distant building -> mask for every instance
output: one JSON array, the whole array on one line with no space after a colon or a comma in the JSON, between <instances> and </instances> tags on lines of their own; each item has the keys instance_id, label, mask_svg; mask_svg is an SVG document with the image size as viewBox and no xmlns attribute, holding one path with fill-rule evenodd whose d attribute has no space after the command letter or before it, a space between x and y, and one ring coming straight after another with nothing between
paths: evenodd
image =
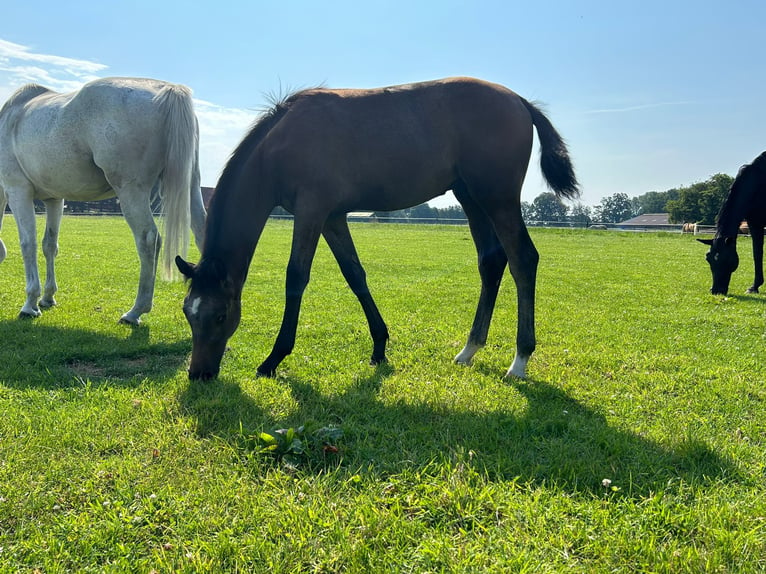
<instances>
[{"instance_id":1,"label":"distant building","mask_svg":"<svg viewBox=\"0 0 766 574\"><path fill-rule=\"evenodd\" d=\"M681 229L681 225L677 224L673 224L669 222L669 213L656 213L654 214L643 214L624 221L617 224L616 227L620 229L633 230L648 230L657 231L661 230L676 231Z\"/></svg>"}]
</instances>

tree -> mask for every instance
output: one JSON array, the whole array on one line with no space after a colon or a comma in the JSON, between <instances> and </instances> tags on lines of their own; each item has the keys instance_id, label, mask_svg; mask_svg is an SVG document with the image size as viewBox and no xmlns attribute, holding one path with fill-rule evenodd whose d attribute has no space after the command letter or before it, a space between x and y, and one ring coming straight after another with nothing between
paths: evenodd
<instances>
[{"instance_id":1,"label":"tree","mask_svg":"<svg viewBox=\"0 0 766 574\"><path fill-rule=\"evenodd\" d=\"M633 206L633 210L635 214L661 213L667 213L667 201L677 200L680 192L676 189L671 189L663 192L653 191L648 192L637 197L632 200Z\"/></svg>"},{"instance_id":2,"label":"tree","mask_svg":"<svg viewBox=\"0 0 766 574\"><path fill-rule=\"evenodd\" d=\"M408 210L408 214L409 218L414 219L432 219L437 217L437 210L433 208L426 203L422 203L413 207Z\"/></svg>"},{"instance_id":3,"label":"tree","mask_svg":"<svg viewBox=\"0 0 766 574\"><path fill-rule=\"evenodd\" d=\"M568 210L567 206L563 204L561 200L552 192L544 192L536 197L533 201L534 213L534 218L539 221L548 221L552 222L565 221L567 216Z\"/></svg>"},{"instance_id":4,"label":"tree","mask_svg":"<svg viewBox=\"0 0 766 574\"><path fill-rule=\"evenodd\" d=\"M595 216L598 221L606 223L618 223L627 219L633 216L631 201L627 194L623 193L616 193L611 196L606 197L602 199L599 205L595 207Z\"/></svg>"},{"instance_id":5,"label":"tree","mask_svg":"<svg viewBox=\"0 0 766 574\"><path fill-rule=\"evenodd\" d=\"M719 210L724 201L733 182L733 177L720 173L712 176L704 182L698 182L687 187L683 187L678 190L678 200L667 201L667 209L672 223L697 223L708 225L714 225Z\"/></svg>"},{"instance_id":6,"label":"tree","mask_svg":"<svg viewBox=\"0 0 766 574\"><path fill-rule=\"evenodd\" d=\"M587 225L591 221L593 213L590 207L578 202L571 209L570 215L570 219L574 222L583 224Z\"/></svg>"},{"instance_id":7,"label":"tree","mask_svg":"<svg viewBox=\"0 0 766 574\"><path fill-rule=\"evenodd\" d=\"M521 207L522 217L524 221L528 223L534 220L535 214L535 210L533 204L529 202L521 201Z\"/></svg>"}]
</instances>

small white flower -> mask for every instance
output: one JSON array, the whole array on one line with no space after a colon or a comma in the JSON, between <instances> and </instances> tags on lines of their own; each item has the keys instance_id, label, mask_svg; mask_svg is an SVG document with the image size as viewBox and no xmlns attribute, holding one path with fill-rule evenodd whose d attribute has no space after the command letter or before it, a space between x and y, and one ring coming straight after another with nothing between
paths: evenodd
<instances>
[{"instance_id":1,"label":"small white flower","mask_svg":"<svg viewBox=\"0 0 766 574\"><path fill-rule=\"evenodd\" d=\"M612 483L611 479L605 478L604 478L601 483L604 488L610 488Z\"/></svg>"}]
</instances>

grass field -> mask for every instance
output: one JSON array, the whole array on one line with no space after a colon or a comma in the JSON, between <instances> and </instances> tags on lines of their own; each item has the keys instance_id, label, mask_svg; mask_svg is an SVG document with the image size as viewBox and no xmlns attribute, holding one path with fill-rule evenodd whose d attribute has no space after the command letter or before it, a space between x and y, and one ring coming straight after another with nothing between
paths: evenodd
<instances>
[{"instance_id":1,"label":"grass field","mask_svg":"<svg viewBox=\"0 0 766 574\"><path fill-rule=\"evenodd\" d=\"M361 224L351 225L372 291L390 328L389 364L374 368L366 363L372 348L363 314L322 243L304 301L295 352L282 363L276 379L256 379L254 370L269 351L279 326L290 226L283 222L268 223L244 292L242 325L232 339L218 381L189 384L185 374L190 348L189 329L181 311L184 283L158 281L154 308L138 329L116 324L134 297L139 267L130 232L122 218L67 218L63 220L58 263L58 306L32 322L15 319L24 297L23 268L13 219L7 216L1 233L9 252L0 274L0 572L766 572L766 367L766 296L743 295L752 278L749 243L740 245L741 263L728 298L709 296L710 278L702 246L686 235L531 230L540 255L537 314L538 349L530 362L527 381L501 380L513 357L516 309L513 282L506 276L487 345L470 368L451 363L468 333L480 287L468 228Z\"/></svg>"}]
</instances>

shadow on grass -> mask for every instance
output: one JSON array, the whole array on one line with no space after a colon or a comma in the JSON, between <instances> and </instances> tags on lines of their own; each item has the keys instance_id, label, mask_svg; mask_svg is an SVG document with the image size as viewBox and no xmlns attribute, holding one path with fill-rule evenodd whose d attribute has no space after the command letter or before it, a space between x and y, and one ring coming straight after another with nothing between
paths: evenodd
<instances>
[{"instance_id":1,"label":"shadow on grass","mask_svg":"<svg viewBox=\"0 0 766 574\"><path fill-rule=\"evenodd\" d=\"M752 303L766 304L766 297L763 293L755 294L747 293L742 294L729 294L728 297L735 299L738 301Z\"/></svg>"},{"instance_id":2,"label":"shadow on grass","mask_svg":"<svg viewBox=\"0 0 766 574\"><path fill-rule=\"evenodd\" d=\"M283 419L274 419L233 382L192 383L179 396L180 403L198 420L198 433L204 436L219 436L242 447L241 434L292 426L336 424L343 429L342 464L352 472L371 473L380 478L407 469L421 471L432 467L434 461L447 460L459 456L490 480L554 485L567 491L622 496L644 496L653 491L662 491L680 479L691 484L741 480L735 465L702 442L683 437L671 445L664 445L610 425L604 416L574 399L558 388L541 380L510 383L526 400L527 408L521 412L500 410L482 414L420 404L384 404L378 396L385 379L394 372L392 367L382 364L369 376L358 379L344 394L324 397L311 385L290 377L281 378L290 388L299 406L298 411Z\"/></svg>"},{"instance_id":3,"label":"shadow on grass","mask_svg":"<svg viewBox=\"0 0 766 574\"><path fill-rule=\"evenodd\" d=\"M163 343L151 342L149 327L144 326L132 327L125 326L125 337L109 335L100 332L47 326L30 320L0 321L0 386L12 388L63 388L81 386L84 382L135 385L148 378L156 381L175 376L190 352L190 341Z\"/></svg>"}]
</instances>

